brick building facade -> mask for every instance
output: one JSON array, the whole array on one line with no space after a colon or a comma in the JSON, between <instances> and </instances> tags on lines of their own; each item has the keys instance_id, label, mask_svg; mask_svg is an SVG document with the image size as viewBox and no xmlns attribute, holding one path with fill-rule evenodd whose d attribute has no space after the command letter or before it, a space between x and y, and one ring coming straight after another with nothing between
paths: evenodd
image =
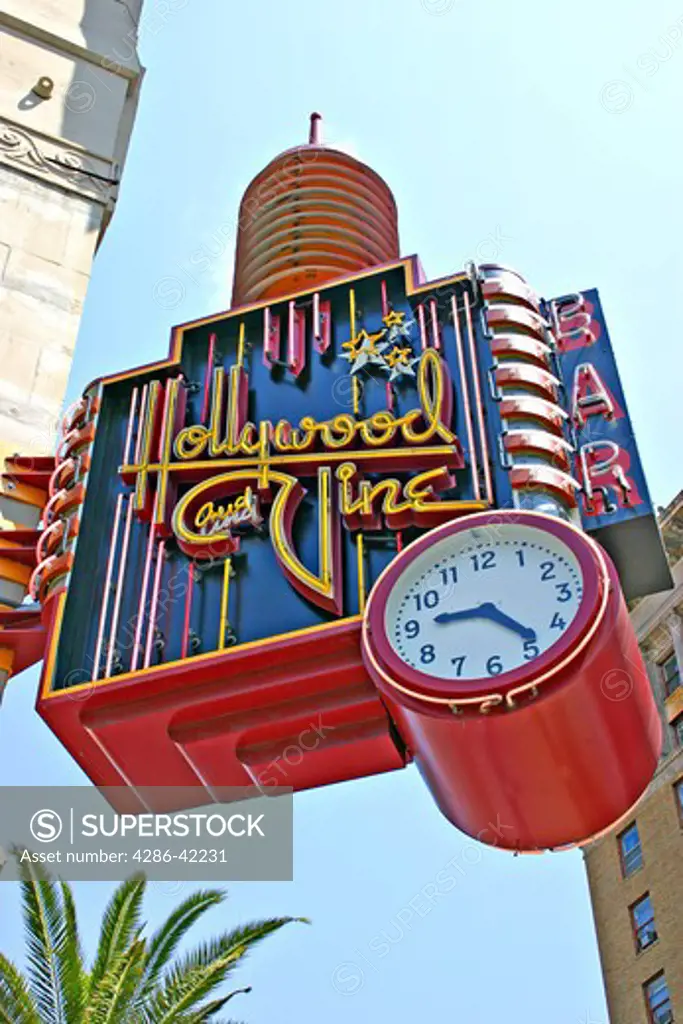
<instances>
[{"instance_id":1,"label":"brick building facade","mask_svg":"<svg viewBox=\"0 0 683 1024\"><path fill-rule=\"evenodd\" d=\"M668 1024L683 1020L683 499L682 491L662 514L661 523L674 578L675 589L650 596L637 603L632 614L664 726L664 746L658 770L648 790L625 822L584 851L601 959L612 1024Z\"/></svg>"}]
</instances>

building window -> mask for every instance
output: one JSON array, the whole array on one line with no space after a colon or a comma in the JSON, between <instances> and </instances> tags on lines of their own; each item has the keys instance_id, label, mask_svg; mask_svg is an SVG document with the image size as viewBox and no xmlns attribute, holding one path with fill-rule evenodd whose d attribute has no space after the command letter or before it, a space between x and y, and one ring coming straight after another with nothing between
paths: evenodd
<instances>
[{"instance_id":1,"label":"building window","mask_svg":"<svg viewBox=\"0 0 683 1024\"><path fill-rule=\"evenodd\" d=\"M672 723L672 727L674 734L676 745L680 747L683 746L683 714L677 717Z\"/></svg>"},{"instance_id":2,"label":"building window","mask_svg":"<svg viewBox=\"0 0 683 1024\"><path fill-rule=\"evenodd\" d=\"M657 937L654 921L654 911L650 897L647 893L631 907L631 916L637 953L639 953L656 941Z\"/></svg>"},{"instance_id":3,"label":"building window","mask_svg":"<svg viewBox=\"0 0 683 1024\"><path fill-rule=\"evenodd\" d=\"M668 987L663 973L645 983L644 991L651 1024L673 1024L674 1019Z\"/></svg>"},{"instance_id":4,"label":"building window","mask_svg":"<svg viewBox=\"0 0 683 1024\"><path fill-rule=\"evenodd\" d=\"M623 876L627 877L643 866L642 848L637 826L635 822L627 829L619 835L618 840Z\"/></svg>"},{"instance_id":5,"label":"building window","mask_svg":"<svg viewBox=\"0 0 683 1024\"><path fill-rule=\"evenodd\" d=\"M677 807L682 827L683 825L683 778L674 785L674 791L676 799Z\"/></svg>"},{"instance_id":6,"label":"building window","mask_svg":"<svg viewBox=\"0 0 683 1024\"><path fill-rule=\"evenodd\" d=\"M659 666L663 682L665 697L669 697L681 684L680 672L675 653L672 654L664 661Z\"/></svg>"}]
</instances>

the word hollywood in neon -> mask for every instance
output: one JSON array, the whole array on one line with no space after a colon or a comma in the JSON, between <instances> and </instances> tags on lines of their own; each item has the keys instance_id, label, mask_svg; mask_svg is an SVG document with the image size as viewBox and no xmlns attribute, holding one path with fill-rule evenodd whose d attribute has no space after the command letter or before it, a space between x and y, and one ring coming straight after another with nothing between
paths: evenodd
<instances>
[{"instance_id":1,"label":"the word hollywood in neon","mask_svg":"<svg viewBox=\"0 0 683 1024\"><path fill-rule=\"evenodd\" d=\"M427 527L487 506L483 501L459 501L442 495L455 487L454 471L465 468L462 446L452 427L453 388L447 366L437 351L427 348L419 359L415 381L420 405L399 416L385 408L361 420L344 412L322 422L306 415L295 426L286 420L253 422L247 418L247 380L241 365L232 365L227 376L221 368L214 371L209 423L184 426L183 389L179 380L169 381L162 402L162 384L150 384L137 462L122 467L123 480L135 485L134 507L139 518L151 520L160 536L174 534L183 553L200 560L224 557L240 550L240 532L262 526L264 509L269 508L269 533L279 566L299 593L337 616L343 613L339 530L343 524L352 531L400 530L410 526ZM293 535L294 520L306 493L299 479L309 477L318 481L318 572L305 566L297 553ZM389 474L392 470L410 474L406 480ZM194 484L178 497L178 484ZM155 449L161 454L158 461L151 460Z\"/></svg>"}]
</instances>

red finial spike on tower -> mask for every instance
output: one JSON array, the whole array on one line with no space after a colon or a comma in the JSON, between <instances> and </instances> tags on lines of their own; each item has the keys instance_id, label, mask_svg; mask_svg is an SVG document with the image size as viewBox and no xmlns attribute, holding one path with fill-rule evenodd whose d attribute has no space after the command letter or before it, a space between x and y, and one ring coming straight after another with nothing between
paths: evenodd
<instances>
[{"instance_id":1,"label":"red finial spike on tower","mask_svg":"<svg viewBox=\"0 0 683 1024\"><path fill-rule=\"evenodd\" d=\"M309 145L321 145L321 127L322 115L314 111L310 116Z\"/></svg>"}]
</instances>

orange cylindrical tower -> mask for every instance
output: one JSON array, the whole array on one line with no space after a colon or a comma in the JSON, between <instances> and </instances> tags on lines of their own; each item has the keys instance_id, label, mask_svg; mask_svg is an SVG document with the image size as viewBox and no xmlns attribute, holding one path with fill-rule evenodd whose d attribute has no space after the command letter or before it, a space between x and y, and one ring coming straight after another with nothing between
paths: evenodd
<instances>
[{"instance_id":1,"label":"orange cylindrical tower","mask_svg":"<svg viewBox=\"0 0 683 1024\"><path fill-rule=\"evenodd\" d=\"M286 151L274 159L248 186L240 206L232 303L239 305L315 287L329 280L395 259L399 254L397 212L394 197L383 179L367 166L349 155L323 145L320 136L321 115L313 113L308 144Z\"/></svg>"}]
</instances>

